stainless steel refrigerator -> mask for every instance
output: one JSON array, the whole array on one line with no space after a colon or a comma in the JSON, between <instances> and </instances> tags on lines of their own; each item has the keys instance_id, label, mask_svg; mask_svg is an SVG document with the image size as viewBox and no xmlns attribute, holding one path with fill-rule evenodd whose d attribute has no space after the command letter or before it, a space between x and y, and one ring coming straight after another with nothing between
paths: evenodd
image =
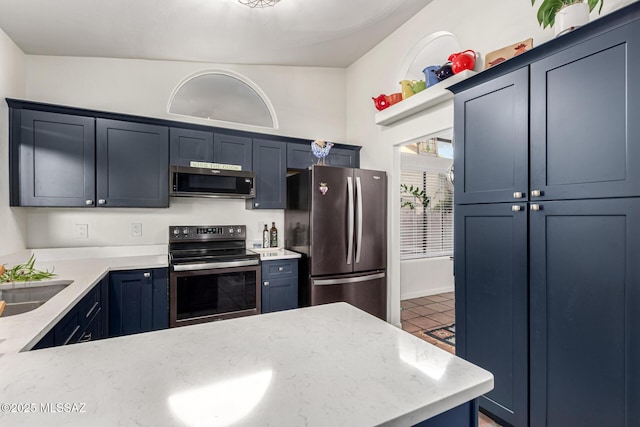
<instances>
[{"instance_id":1,"label":"stainless steel refrigerator","mask_svg":"<svg viewBox=\"0 0 640 427\"><path fill-rule=\"evenodd\" d=\"M287 208L285 212L285 246L303 254L299 267L299 301L301 306L315 305L343 301L347 302L386 321L387 303L386 266L387 255L386 214L387 186L386 173L379 171L313 165L310 169L287 177Z\"/></svg>"}]
</instances>

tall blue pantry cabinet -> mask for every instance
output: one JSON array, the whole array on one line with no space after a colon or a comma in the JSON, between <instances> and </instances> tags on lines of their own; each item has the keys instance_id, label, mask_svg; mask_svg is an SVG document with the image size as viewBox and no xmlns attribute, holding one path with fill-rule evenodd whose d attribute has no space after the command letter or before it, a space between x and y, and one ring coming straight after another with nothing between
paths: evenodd
<instances>
[{"instance_id":1,"label":"tall blue pantry cabinet","mask_svg":"<svg viewBox=\"0 0 640 427\"><path fill-rule=\"evenodd\" d=\"M640 3L635 3L454 85L455 204L455 256L457 354L495 374L495 388L480 399L481 410L513 426L551 427L612 425L630 427L640 425L640 82L635 76L640 68Z\"/></svg>"}]
</instances>

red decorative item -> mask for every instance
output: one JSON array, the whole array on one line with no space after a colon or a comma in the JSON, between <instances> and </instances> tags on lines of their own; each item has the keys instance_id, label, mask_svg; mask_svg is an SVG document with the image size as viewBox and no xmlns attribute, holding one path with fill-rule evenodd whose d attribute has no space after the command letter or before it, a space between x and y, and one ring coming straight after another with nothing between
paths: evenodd
<instances>
[{"instance_id":1,"label":"red decorative item","mask_svg":"<svg viewBox=\"0 0 640 427\"><path fill-rule=\"evenodd\" d=\"M387 99L389 103L389 105L393 105L401 101L402 101L402 94L400 93L394 93L392 94L387 96Z\"/></svg>"},{"instance_id":2,"label":"red decorative item","mask_svg":"<svg viewBox=\"0 0 640 427\"><path fill-rule=\"evenodd\" d=\"M475 66L476 57L476 53L472 50L467 50L457 53L451 54L448 59L451 63L453 73L456 74L462 71L467 70L472 70Z\"/></svg>"},{"instance_id":3,"label":"red decorative item","mask_svg":"<svg viewBox=\"0 0 640 427\"><path fill-rule=\"evenodd\" d=\"M387 96L387 95L382 94L377 97L371 99L375 102L374 103L375 107L380 111L381 111L387 108L391 105Z\"/></svg>"}]
</instances>

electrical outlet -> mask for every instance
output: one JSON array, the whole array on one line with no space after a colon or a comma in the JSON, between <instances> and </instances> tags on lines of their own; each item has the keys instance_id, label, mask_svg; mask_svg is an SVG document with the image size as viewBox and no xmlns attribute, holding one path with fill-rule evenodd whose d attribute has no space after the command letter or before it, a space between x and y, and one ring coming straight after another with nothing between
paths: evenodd
<instances>
[{"instance_id":1,"label":"electrical outlet","mask_svg":"<svg viewBox=\"0 0 640 427\"><path fill-rule=\"evenodd\" d=\"M88 224L76 224L75 226L75 230L74 234L75 238L80 239L87 239L88 237Z\"/></svg>"},{"instance_id":2,"label":"electrical outlet","mask_svg":"<svg viewBox=\"0 0 640 427\"><path fill-rule=\"evenodd\" d=\"M142 224L140 223L131 223L131 236L134 237L141 237L142 235Z\"/></svg>"}]
</instances>

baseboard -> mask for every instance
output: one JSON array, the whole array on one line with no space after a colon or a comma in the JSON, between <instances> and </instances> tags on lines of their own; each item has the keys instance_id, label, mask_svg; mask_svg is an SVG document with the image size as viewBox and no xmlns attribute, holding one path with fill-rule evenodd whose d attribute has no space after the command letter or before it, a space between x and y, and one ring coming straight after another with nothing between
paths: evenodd
<instances>
[{"instance_id":1,"label":"baseboard","mask_svg":"<svg viewBox=\"0 0 640 427\"><path fill-rule=\"evenodd\" d=\"M410 299L434 295L442 293L453 292L455 287L451 286L444 286L446 287L433 288L417 291L406 293L401 293L401 300L405 300Z\"/></svg>"}]
</instances>

